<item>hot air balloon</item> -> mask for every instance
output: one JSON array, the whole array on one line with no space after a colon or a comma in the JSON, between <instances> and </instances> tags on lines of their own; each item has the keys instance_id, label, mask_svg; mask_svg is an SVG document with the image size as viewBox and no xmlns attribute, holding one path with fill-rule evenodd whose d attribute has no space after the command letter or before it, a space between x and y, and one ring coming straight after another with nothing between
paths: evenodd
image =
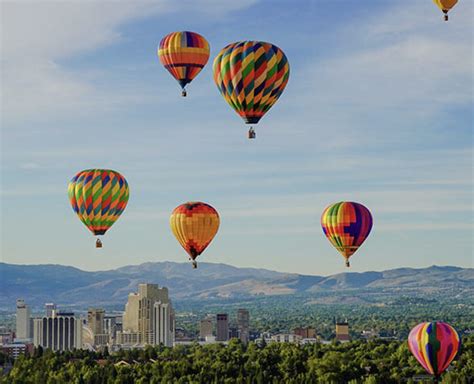
<instances>
[{"instance_id":1,"label":"hot air balloon","mask_svg":"<svg viewBox=\"0 0 474 384\"><path fill-rule=\"evenodd\" d=\"M346 261L346 266L350 267L349 259L358 249L368 236L371 230L373 222L371 214L367 208L361 204L353 202L338 202L327 207L324 211L321 217L321 223L323 231L326 236L332 244L342 255Z\"/></svg>"},{"instance_id":2,"label":"hot air balloon","mask_svg":"<svg viewBox=\"0 0 474 384\"><path fill-rule=\"evenodd\" d=\"M129 197L129 188L126 179L119 173L115 171L106 169L89 169L79 172L73 177L68 186L68 194L70 202L74 211L87 228L96 236L104 235L109 228L115 223L123 212L127 204ZM102 248L102 241L97 237L96 244L96 248Z\"/></svg>"},{"instance_id":3,"label":"hot air balloon","mask_svg":"<svg viewBox=\"0 0 474 384\"><path fill-rule=\"evenodd\" d=\"M205 38L198 33L186 31L174 32L167 35L161 40L158 50L158 55L160 60L163 65L179 83L182 88L182 97L186 96L186 85L192 81L199 73L206 64L209 58L210 52L209 44Z\"/></svg>"},{"instance_id":4,"label":"hot air balloon","mask_svg":"<svg viewBox=\"0 0 474 384\"><path fill-rule=\"evenodd\" d=\"M456 4L458 0L433 0L433 1L444 14L444 17L445 21L448 21L448 13Z\"/></svg>"},{"instance_id":5,"label":"hot air balloon","mask_svg":"<svg viewBox=\"0 0 474 384\"><path fill-rule=\"evenodd\" d=\"M205 203L199 202L187 202L175 208L170 217L170 226L173 233L178 241L189 255L193 263L193 268L197 268L197 263L195 259L206 249L218 231L220 220L217 211L211 206Z\"/></svg>"},{"instance_id":6,"label":"hot air balloon","mask_svg":"<svg viewBox=\"0 0 474 384\"><path fill-rule=\"evenodd\" d=\"M230 44L220 51L213 64L214 80L219 90L226 101L241 117L248 124L256 124L276 102L287 85L289 77L289 62L281 49L270 43L255 41L243 41ZM249 131L249 138L255 138L255 130L251 127Z\"/></svg>"},{"instance_id":7,"label":"hot air balloon","mask_svg":"<svg viewBox=\"0 0 474 384\"><path fill-rule=\"evenodd\" d=\"M424 322L417 325L412 329L408 337L408 345L411 352L418 361L428 373L434 375L437 381L439 377L446 369L455 357L458 352L460 345L460 339L455 329L448 324L443 322L436 321L434 322Z\"/></svg>"}]
</instances>

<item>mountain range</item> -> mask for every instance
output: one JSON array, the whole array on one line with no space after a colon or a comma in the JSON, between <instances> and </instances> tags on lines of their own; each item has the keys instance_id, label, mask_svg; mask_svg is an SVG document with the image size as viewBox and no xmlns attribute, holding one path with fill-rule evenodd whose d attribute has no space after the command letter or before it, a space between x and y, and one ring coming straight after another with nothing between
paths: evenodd
<instances>
[{"instance_id":1,"label":"mountain range","mask_svg":"<svg viewBox=\"0 0 474 384\"><path fill-rule=\"evenodd\" d=\"M112 270L92 272L84 271L74 267L48 264L42 265L21 265L0 263L0 309L7 310L13 309L17 298L24 298L32 307L41 306L46 302L54 302L58 304L72 304L81 307L105 305L122 305L126 302L128 293L136 291L139 283L155 283L169 288L172 300L202 300L246 298L269 295L292 295L296 294L317 296L353 290L399 293L432 294L441 290L445 293L467 297L474 297L474 269L448 266L434 266L420 269L402 268L378 272L366 272L360 273L348 272L327 276L306 275L276 272L271 270L250 268L240 268L225 264L209 263L200 263L198 270L191 270L189 263L161 262L127 266Z\"/></svg>"}]
</instances>

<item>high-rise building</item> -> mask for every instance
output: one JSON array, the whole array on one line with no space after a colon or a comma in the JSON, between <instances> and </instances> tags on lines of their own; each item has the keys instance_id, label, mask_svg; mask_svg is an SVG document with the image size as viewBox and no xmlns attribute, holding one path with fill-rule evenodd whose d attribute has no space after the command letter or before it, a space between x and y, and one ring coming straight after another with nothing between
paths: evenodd
<instances>
[{"instance_id":1,"label":"high-rise building","mask_svg":"<svg viewBox=\"0 0 474 384\"><path fill-rule=\"evenodd\" d=\"M340 341L348 341L350 340L349 331L349 325L347 321L345 322L336 322L336 339Z\"/></svg>"},{"instance_id":2,"label":"high-rise building","mask_svg":"<svg viewBox=\"0 0 474 384\"><path fill-rule=\"evenodd\" d=\"M105 310L98 308L89 308L88 313L87 320L87 324L88 328L92 334L93 340L92 342L95 347L99 347L103 346L108 345L111 340L111 334L104 331L104 324Z\"/></svg>"},{"instance_id":3,"label":"high-rise building","mask_svg":"<svg viewBox=\"0 0 474 384\"><path fill-rule=\"evenodd\" d=\"M57 309L56 304L54 303L45 303L45 309L46 315L47 317L51 317L53 315L53 311L56 311Z\"/></svg>"},{"instance_id":4,"label":"high-rise building","mask_svg":"<svg viewBox=\"0 0 474 384\"><path fill-rule=\"evenodd\" d=\"M210 318L205 318L200 321L200 333L199 335L201 339L204 339L213 335L213 326L212 319Z\"/></svg>"},{"instance_id":5,"label":"high-rise building","mask_svg":"<svg viewBox=\"0 0 474 384\"><path fill-rule=\"evenodd\" d=\"M91 330L94 335L104 334L104 322L105 310L103 309L93 308L89 308L88 313L87 320L88 326Z\"/></svg>"},{"instance_id":6,"label":"high-rise building","mask_svg":"<svg viewBox=\"0 0 474 384\"><path fill-rule=\"evenodd\" d=\"M217 328L216 337L216 341L227 341L229 337L229 331L228 314L217 314L216 317L216 330Z\"/></svg>"},{"instance_id":7,"label":"high-rise building","mask_svg":"<svg viewBox=\"0 0 474 384\"><path fill-rule=\"evenodd\" d=\"M174 314L170 303L163 303L160 301L154 303L152 317L153 344L158 345L162 344L169 347L173 346L174 340Z\"/></svg>"},{"instance_id":8,"label":"high-rise building","mask_svg":"<svg viewBox=\"0 0 474 384\"><path fill-rule=\"evenodd\" d=\"M116 340L116 335L118 331L122 331L122 321L123 315L105 315L104 318L103 322L104 328L103 330L104 334L107 334L112 342Z\"/></svg>"},{"instance_id":9,"label":"high-rise building","mask_svg":"<svg viewBox=\"0 0 474 384\"><path fill-rule=\"evenodd\" d=\"M57 351L62 351L82 348L82 319L74 317L74 313L64 313L53 311L52 316L44 316L41 318L34 319L34 339L33 339L35 347L39 346Z\"/></svg>"},{"instance_id":10,"label":"high-rise building","mask_svg":"<svg viewBox=\"0 0 474 384\"><path fill-rule=\"evenodd\" d=\"M117 334L117 342L125 344L127 340L132 340L136 344L158 344L162 343L167 346L172 346L174 341L174 323L175 325L174 312L168 294L168 290L166 287L160 288L155 284L139 284L138 293L130 293L123 318L123 330Z\"/></svg>"},{"instance_id":11,"label":"high-rise building","mask_svg":"<svg viewBox=\"0 0 474 384\"><path fill-rule=\"evenodd\" d=\"M239 332L239 337L242 342L242 343L247 344L249 340L249 311L246 309L238 309L237 316L237 325Z\"/></svg>"},{"instance_id":12,"label":"high-rise building","mask_svg":"<svg viewBox=\"0 0 474 384\"><path fill-rule=\"evenodd\" d=\"M16 302L16 338L21 340L28 339L32 339L31 328L31 314L30 309L23 299L18 299Z\"/></svg>"}]
</instances>

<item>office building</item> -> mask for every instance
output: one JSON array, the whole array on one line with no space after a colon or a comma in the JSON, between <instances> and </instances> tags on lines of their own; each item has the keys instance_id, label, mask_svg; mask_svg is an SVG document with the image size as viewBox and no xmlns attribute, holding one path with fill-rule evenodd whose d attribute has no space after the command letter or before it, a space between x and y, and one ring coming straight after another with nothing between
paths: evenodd
<instances>
[{"instance_id":1,"label":"office building","mask_svg":"<svg viewBox=\"0 0 474 384\"><path fill-rule=\"evenodd\" d=\"M229 331L228 314L217 314L216 317L216 341L227 341L229 338Z\"/></svg>"},{"instance_id":2,"label":"office building","mask_svg":"<svg viewBox=\"0 0 474 384\"><path fill-rule=\"evenodd\" d=\"M117 343L122 344L149 344L154 345L162 343L167 346L172 346L174 342L174 329L175 323L174 312L168 294L168 290L166 287L160 288L155 284L139 284L137 293L130 293L125 308L123 319L122 331L117 332Z\"/></svg>"},{"instance_id":3,"label":"office building","mask_svg":"<svg viewBox=\"0 0 474 384\"><path fill-rule=\"evenodd\" d=\"M53 311L56 311L57 309L56 304L54 303L46 303L45 305L45 309L46 315L47 317L51 317L53 315Z\"/></svg>"},{"instance_id":4,"label":"office building","mask_svg":"<svg viewBox=\"0 0 474 384\"><path fill-rule=\"evenodd\" d=\"M91 308L88 310L87 321L88 327L89 327L94 335L99 335L104 334L104 324L105 310L103 309Z\"/></svg>"},{"instance_id":5,"label":"office building","mask_svg":"<svg viewBox=\"0 0 474 384\"><path fill-rule=\"evenodd\" d=\"M94 347L101 347L109 345L111 342L111 338L109 334L95 334L93 344L94 342Z\"/></svg>"},{"instance_id":6,"label":"office building","mask_svg":"<svg viewBox=\"0 0 474 384\"><path fill-rule=\"evenodd\" d=\"M302 337L298 335L294 334L279 334L271 336L271 341L282 343L299 343L302 339Z\"/></svg>"},{"instance_id":7,"label":"office building","mask_svg":"<svg viewBox=\"0 0 474 384\"><path fill-rule=\"evenodd\" d=\"M117 322L117 317L115 316L108 315L104 315L103 325L104 329L104 333L110 334L111 335L115 335Z\"/></svg>"},{"instance_id":8,"label":"office building","mask_svg":"<svg viewBox=\"0 0 474 384\"><path fill-rule=\"evenodd\" d=\"M233 338L239 339L240 337L240 333L238 328L234 326L229 326L229 331L228 338L229 340Z\"/></svg>"},{"instance_id":9,"label":"office building","mask_svg":"<svg viewBox=\"0 0 474 384\"><path fill-rule=\"evenodd\" d=\"M173 346L174 340L174 314L170 303L163 303L160 301L154 303L152 321L153 343L151 344L158 345L162 344L162 345L170 347Z\"/></svg>"},{"instance_id":10,"label":"office building","mask_svg":"<svg viewBox=\"0 0 474 384\"><path fill-rule=\"evenodd\" d=\"M15 336L14 332L10 330L8 330L4 327L1 327L0 332L0 345L5 345L13 343Z\"/></svg>"},{"instance_id":11,"label":"office building","mask_svg":"<svg viewBox=\"0 0 474 384\"><path fill-rule=\"evenodd\" d=\"M121 332L117 332L116 343L116 344L121 345L129 345L138 346L142 344L140 337L140 335L138 332L126 331L119 331Z\"/></svg>"},{"instance_id":12,"label":"office building","mask_svg":"<svg viewBox=\"0 0 474 384\"><path fill-rule=\"evenodd\" d=\"M336 325L336 340L341 341L348 341L350 340L349 331L349 325L347 321L345 322L337 322Z\"/></svg>"},{"instance_id":13,"label":"office building","mask_svg":"<svg viewBox=\"0 0 474 384\"><path fill-rule=\"evenodd\" d=\"M316 338L316 332L315 328L309 327L298 327L293 330L293 333L300 336L305 339L308 338Z\"/></svg>"},{"instance_id":14,"label":"office building","mask_svg":"<svg viewBox=\"0 0 474 384\"><path fill-rule=\"evenodd\" d=\"M210 318L205 318L200 321L200 331L199 335L201 339L206 339L206 337L209 337L213 335L213 326L212 319Z\"/></svg>"},{"instance_id":15,"label":"office building","mask_svg":"<svg viewBox=\"0 0 474 384\"><path fill-rule=\"evenodd\" d=\"M237 316L237 327L239 331L239 337L242 342L242 343L247 344L249 340L249 311L245 309L238 309Z\"/></svg>"},{"instance_id":16,"label":"office building","mask_svg":"<svg viewBox=\"0 0 474 384\"><path fill-rule=\"evenodd\" d=\"M122 327L123 315L106 315L104 316L103 325L103 333L109 335L111 343L115 341L117 336L117 332L118 332L122 331Z\"/></svg>"},{"instance_id":17,"label":"office building","mask_svg":"<svg viewBox=\"0 0 474 384\"><path fill-rule=\"evenodd\" d=\"M34 349L34 348L33 344L29 343L30 344L20 343L14 343L10 344L0 345L0 351L6 355L16 360L20 355L33 355Z\"/></svg>"},{"instance_id":18,"label":"office building","mask_svg":"<svg viewBox=\"0 0 474 384\"><path fill-rule=\"evenodd\" d=\"M26 303L21 299L16 300L16 338L23 340L32 338L31 329L31 314L30 309Z\"/></svg>"},{"instance_id":19,"label":"office building","mask_svg":"<svg viewBox=\"0 0 474 384\"><path fill-rule=\"evenodd\" d=\"M53 311L52 316L46 316L34 319L34 346L36 347L40 346L44 348L48 348L57 351L63 351L82 348L82 320L74 316L74 313L64 313Z\"/></svg>"}]
</instances>

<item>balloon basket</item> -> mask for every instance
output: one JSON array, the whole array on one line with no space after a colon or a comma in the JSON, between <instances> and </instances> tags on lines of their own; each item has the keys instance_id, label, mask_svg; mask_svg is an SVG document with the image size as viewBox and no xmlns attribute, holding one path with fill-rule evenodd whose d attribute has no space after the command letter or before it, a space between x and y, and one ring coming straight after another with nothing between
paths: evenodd
<instances>
[{"instance_id":1,"label":"balloon basket","mask_svg":"<svg viewBox=\"0 0 474 384\"><path fill-rule=\"evenodd\" d=\"M197 262L195 261L192 262L193 269L197 269Z\"/></svg>"},{"instance_id":2,"label":"balloon basket","mask_svg":"<svg viewBox=\"0 0 474 384\"><path fill-rule=\"evenodd\" d=\"M181 96L182 94L182 97L186 97L187 95L186 89L185 91L183 88L182 92Z\"/></svg>"},{"instance_id":3,"label":"balloon basket","mask_svg":"<svg viewBox=\"0 0 474 384\"><path fill-rule=\"evenodd\" d=\"M346 260L345 264L347 268L348 267L349 268L350 267L350 263L349 260Z\"/></svg>"},{"instance_id":4,"label":"balloon basket","mask_svg":"<svg viewBox=\"0 0 474 384\"><path fill-rule=\"evenodd\" d=\"M96 248L101 248L103 247L102 243L100 239L97 239L96 242Z\"/></svg>"},{"instance_id":5,"label":"balloon basket","mask_svg":"<svg viewBox=\"0 0 474 384\"><path fill-rule=\"evenodd\" d=\"M254 139L256 138L256 134L255 130L251 127L248 132L248 139Z\"/></svg>"}]
</instances>

